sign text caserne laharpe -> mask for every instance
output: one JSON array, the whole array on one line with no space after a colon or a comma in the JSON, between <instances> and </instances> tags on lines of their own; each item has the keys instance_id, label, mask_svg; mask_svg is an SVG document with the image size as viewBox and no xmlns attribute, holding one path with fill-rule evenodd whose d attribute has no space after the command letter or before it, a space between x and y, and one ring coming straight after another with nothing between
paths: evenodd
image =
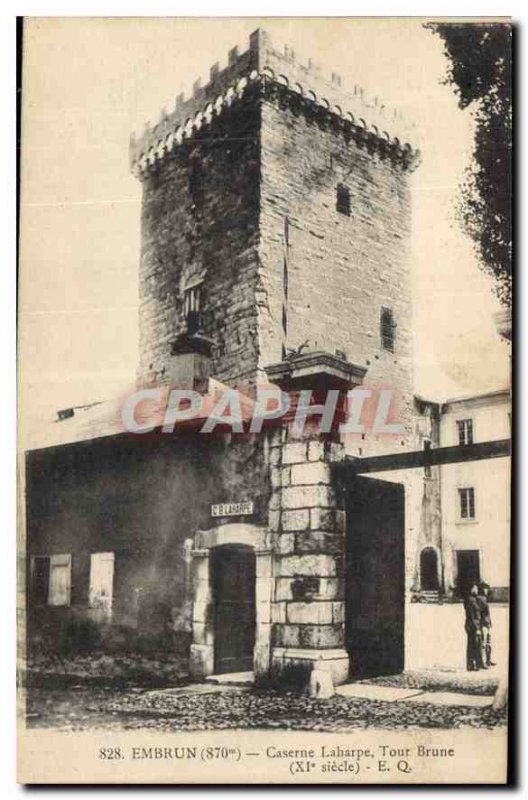
<instances>
[{"instance_id":1,"label":"sign text caserne laharpe","mask_svg":"<svg viewBox=\"0 0 528 800\"><path fill-rule=\"evenodd\" d=\"M211 507L211 513L212 517L242 516L253 514L253 501L244 501L246 502L213 504Z\"/></svg>"}]
</instances>

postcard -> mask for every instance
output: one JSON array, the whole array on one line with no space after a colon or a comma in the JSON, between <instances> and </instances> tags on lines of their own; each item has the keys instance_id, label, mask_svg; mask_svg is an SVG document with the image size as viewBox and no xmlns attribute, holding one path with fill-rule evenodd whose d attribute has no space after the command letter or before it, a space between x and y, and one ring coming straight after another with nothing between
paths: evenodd
<instances>
[{"instance_id":1,"label":"postcard","mask_svg":"<svg viewBox=\"0 0 528 800\"><path fill-rule=\"evenodd\" d=\"M32 18L22 21L19 354L19 669L18 779L21 783L118 784L505 784L508 780L511 384L511 21L499 19L355 18Z\"/></svg>"}]
</instances>

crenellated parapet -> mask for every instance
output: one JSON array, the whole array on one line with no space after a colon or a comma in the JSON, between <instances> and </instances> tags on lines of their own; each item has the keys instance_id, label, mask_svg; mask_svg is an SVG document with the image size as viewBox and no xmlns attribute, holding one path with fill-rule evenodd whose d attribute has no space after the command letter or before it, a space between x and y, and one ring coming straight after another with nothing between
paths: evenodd
<instances>
[{"instance_id":1,"label":"crenellated parapet","mask_svg":"<svg viewBox=\"0 0 528 800\"><path fill-rule=\"evenodd\" d=\"M132 171L139 179L186 141L203 135L211 124L236 102L249 95L279 103L323 126L329 126L381 158L389 158L394 165L407 170L414 168L419 162L420 151L412 147L408 139L416 139L416 131L406 126L399 112L388 108L377 98L369 99L360 87L354 86L352 91L347 91L339 74L333 72L329 79L324 76L319 66L311 60L306 64L298 62L292 49L285 45L282 51L275 50L268 34L259 29L251 34L248 49L240 54L235 47L229 52L227 65L222 71L217 63L211 67L209 81L204 87L199 80L194 83L192 97L186 99L183 94L178 95L174 109L170 114L164 111L161 118L153 128L148 124L140 137L132 136L130 142L130 162Z\"/></svg>"}]
</instances>

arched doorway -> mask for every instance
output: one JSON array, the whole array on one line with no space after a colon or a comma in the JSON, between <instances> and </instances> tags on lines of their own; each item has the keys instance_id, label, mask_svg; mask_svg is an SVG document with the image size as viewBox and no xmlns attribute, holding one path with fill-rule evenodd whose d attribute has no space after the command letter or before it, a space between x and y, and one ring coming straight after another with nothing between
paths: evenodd
<instances>
[{"instance_id":1,"label":"arched doorway","mask_svg":"<svg viewBox=\"0 0 528 800\"><path fill-rule=\"evenodd\" d=\"M439 591L438 568L438 558L436 550L432 547L428 547L423 549L420 556L420 564L421 586L422 591Z\"/></svg>"},{"instance_id":2,"label":"arched doorway","mask_svg":"<svg viewBox=\"0 0 528 800\"><path fill-rule=\"evenodd\" d=\"M214 672L220 674L253 670L256 623L255 592L256 578L256 560L254 550L249 546L238 544L226 544L212 548L210 556L211 581L213 598L214 628Z\"/></svg>"}]
</instances>

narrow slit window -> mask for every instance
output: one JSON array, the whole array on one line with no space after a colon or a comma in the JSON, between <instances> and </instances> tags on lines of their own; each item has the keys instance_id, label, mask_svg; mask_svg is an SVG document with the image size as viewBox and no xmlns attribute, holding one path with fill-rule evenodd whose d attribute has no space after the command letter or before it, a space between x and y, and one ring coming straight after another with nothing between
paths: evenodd
<instances>
[{"instance_id":1,"label":"narrow slit window","mask_svg":"<svg viewBox=\"0 0 528 800\"><path fill-rule=\"evenodd\" d=\"M394 350L395 334L395 327L396 327L392 310L390 308L382 307L380 317L380 328L381 344L382 348L391 352Z\"/></svg>"},{"instance_id":2,"label":"narrow slit window","mask_svg":"<svg viewBox=\"0 0 528 800\"><path fill-rule=\"evenodd\" d=\"M346 185L341 183L337 185L336 202L336 210L340 213L345 215L350 216L351 212L351 197L350 188Z\"/></svg>"}]
</instances>

